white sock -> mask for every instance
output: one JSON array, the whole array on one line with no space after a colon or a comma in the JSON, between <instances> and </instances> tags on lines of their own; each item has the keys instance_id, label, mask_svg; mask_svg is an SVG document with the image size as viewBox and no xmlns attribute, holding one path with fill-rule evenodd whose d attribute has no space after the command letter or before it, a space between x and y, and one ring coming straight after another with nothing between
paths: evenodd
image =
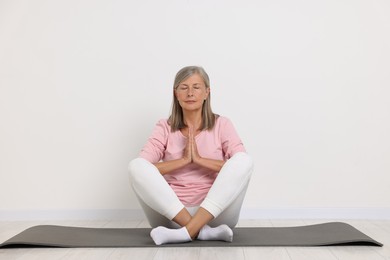
<instances>
[{"instance_id":1,"label":"white sock","mask_svg":"<svg viewBox=\"0 0 390 260\"><path fill-rule=\"evenodd\" d=\"M224 224L213 228L207 225L206 225L201 229L197 238L197 239L202 240L220 240L228 242L232 242L233 240L233 231L226 225Z\"/></svg>"},{"instance_id":2,"label":"white sock","mask_svg":"<svg viewBox=\"0 0 390 260\"><path fill-rule=\"evenodd\" d=\"M192 240L185 226L179 229L169 229L165 227L161 226L160 226L153 229L152 230L150 234L156 245L159 245L169 243L180 243L192 241Z\"/></svg>"}]
</instances>

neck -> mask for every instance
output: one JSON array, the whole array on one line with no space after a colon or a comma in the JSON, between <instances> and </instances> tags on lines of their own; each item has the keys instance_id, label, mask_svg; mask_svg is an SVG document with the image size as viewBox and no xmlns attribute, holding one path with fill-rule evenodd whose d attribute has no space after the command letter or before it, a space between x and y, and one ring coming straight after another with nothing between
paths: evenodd
<instances>
[{"instance_id":1,"label":"neck","mask_svg":"<svg viewBox=\"0 0 390 260\"><path fill-rule=\"evenodd\" d=\"M202 118L201 111L183 111L183 117L185 124L189 127L194 127L195 129L199 129L201 126L202 122Z\"/></svg>"}]
</instances>

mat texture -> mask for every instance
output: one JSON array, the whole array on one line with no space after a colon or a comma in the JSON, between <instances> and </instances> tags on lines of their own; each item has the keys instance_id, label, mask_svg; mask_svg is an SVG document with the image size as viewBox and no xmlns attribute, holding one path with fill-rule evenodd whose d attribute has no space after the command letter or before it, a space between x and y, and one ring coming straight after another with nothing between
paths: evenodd
<instances>
[{"instance_id":1,"label":"mat texture","mask_svg":"<svg viewBox=\"0 0 390 260\"><path fill-rule=\"evenodd\" d=\"M217 241L201 241L197 240L188 243L163 245L160 247L222 247L226 246L230 247L237 246L241 247L258 246L325 246L350 245L384 246L348 224L339 222L327 223L307 226L285 227L256 227L234 228L234 239L232 243ZM149 235L151 228L91 228L47 225L41 225L29 228L1 244L0 248L35 247L156 247Z\"/></svg>"}]
</instances>

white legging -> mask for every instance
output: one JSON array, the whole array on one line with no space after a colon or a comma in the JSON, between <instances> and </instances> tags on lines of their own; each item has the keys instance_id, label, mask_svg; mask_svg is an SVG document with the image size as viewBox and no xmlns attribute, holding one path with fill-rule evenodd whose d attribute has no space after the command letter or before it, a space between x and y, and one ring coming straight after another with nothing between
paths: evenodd
<instances>
[{"instance_id":1,"label":"white legging","mask_svg":"<svg viewBox=\"0 0 390 260\"><path fill-rule=\"evenodd\" d=\"M204 200L199 207L195 207L187 208L191 215L200 207L204 208L215 217L209 224L211 226L217 226L222 224L226 224L232 228L237 224L241 208L245 195L253 168L253 163L251 157L243 152L239 152L229 159L222 168ZM130 181L148 220L152 227L163 226L174 228L179 226L171 220L185 207L180 201L175 193L164 178L153 164L142 158L138 158L131 161L129 165Z\"/></svg>"}]
</instances>

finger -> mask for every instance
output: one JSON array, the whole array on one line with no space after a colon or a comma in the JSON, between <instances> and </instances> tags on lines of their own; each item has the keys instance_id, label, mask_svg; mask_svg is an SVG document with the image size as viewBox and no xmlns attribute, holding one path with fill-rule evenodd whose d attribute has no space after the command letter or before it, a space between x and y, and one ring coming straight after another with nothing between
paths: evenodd
<instances>
[{"instance_id":1,"label":"finger","mask_svg":"<svg viewBox=\"0 0 390 260\"><path fill-rule=\"evenodd\" d=\"M189 127L188 130L188 141L187 143L189 156L191 159L192 162L193 154L193 146L192 131L191 127Z\"/></svg>"},{"instance_id":2,"label":"finger","mask_svg":"<svg viewBox=\"0 0 390 260\"><path fill-rule=\"evenodd\" d=\"M191 127L191 136L193 143L195 140L195 133L194 135L195 132L193 127Z\"/></svg>"},{"instance_id":3,"label":"finger","mask_svg":"<svg viewBox=\"0 0 390 260\"><path fill-rule=\"evenodd\" d=\"M198 155L197 146L195 139L194 138L193 145L193 149L195 154Z\"/></svg>"},{"instance_id":4,"label":"finger","mask_svg":"<svg viewBox=\"0 0 390 260\"><path fill-rule=\"evenodd\" d=\"M191 125L188 130L189 132L189 138L192 139L193 135L193 129Z\"/></svg>"},{"instance_id":5,"label":"finger","mask_svg":"<svg viewBox=\"0 0 390 260\"><path fill-rule=\"evenodd\" d=\"M193 147L193 134L191 126L189 129L189 136L188 137L190 145L191 151L192 153Z\"/></svg>"}]
</instances>

